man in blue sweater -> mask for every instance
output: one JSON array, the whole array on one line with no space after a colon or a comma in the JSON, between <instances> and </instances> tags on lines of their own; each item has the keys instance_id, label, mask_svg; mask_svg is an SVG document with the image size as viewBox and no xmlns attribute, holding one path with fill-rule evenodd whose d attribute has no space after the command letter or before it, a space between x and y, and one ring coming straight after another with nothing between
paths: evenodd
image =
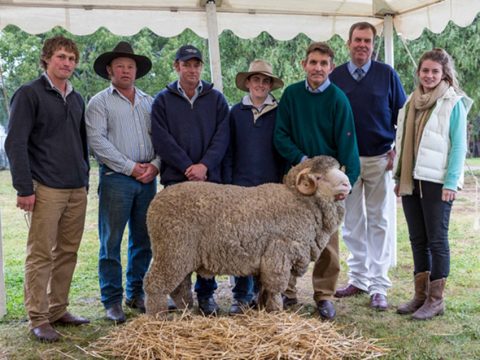
<instances>
[{"instance_id":1,"label":"man in blue sweater","mask_svg":"<svg viewBox=\"0 0 480 360\"><path fill-rule=\"evenodd\" d=\"M329 78L345 92L350 102L354 116L362 171L346 201L346 216L343 231L343 238L350 251L350 256L347 262L349 266L349 285L336 291L335 296L340 298L368 292L370 296L370 307L379 310L386 310L388 306L386 295L391 283L388 277L393 237L389 236L389 206L394 206L394 202L388 198L393 195L392 170L395 154L393 147L398 110L403 106L406 96L397 74L390 66L371 60L376 32L374 26L364 21L351 25L348 44L351 60L335 69Z\"/></svg>"},{"instance_id":2,"label":"man in blue sweater","mask_svg":"<svg viewBox=\"0 0 480 360\"><path fill-rule=\"evenodd\" d=\"M152 138L154 149L161 159L160 172L161 185L168 186L187 181L206 181L222 183L221 164L228 146L229 137L228 116L228 105L223 95L212 87L214 86L200 79L203 64L202 53L192 45L186 45L179 48L176 54L174 65L179 79L170 84L155 97L152 107ZM213 294L217 287L215 279L205 279L197 275L197 281L195 285L199 308L205 315L215 315L218 311L218 306L213 298Z\"/></svg>"}]
</instances>

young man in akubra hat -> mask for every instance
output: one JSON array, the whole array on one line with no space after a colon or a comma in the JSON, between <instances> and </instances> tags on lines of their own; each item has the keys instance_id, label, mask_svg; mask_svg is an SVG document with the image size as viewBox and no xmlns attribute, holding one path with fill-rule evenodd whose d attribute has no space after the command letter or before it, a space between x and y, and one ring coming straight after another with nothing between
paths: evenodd
<instances>
[{"instance_id":1,"label":"young man in akubra hat","mask_svg":"<svg viewBox=\"0 0 480 360\"><path fill-rule=\"evenodd\" d=\"M159 171L160 162L154 151L150 135L151 124L150 115L152 97L135 87L135 80L147 74L152 66L150 59L142 55L135 54L130 44L123 41L118 43L112 51L103 53L94 62L94 71L103 78L111 81L111 85L94 96L87 105L86 118L88 143L99 164L99 213L98 222L100 246L99 257L99 278L102 302L106 309L107 318L118 323L123 323L126 319L122 306L123 295L121 255L121 242L127 222L129 227L128 248L128 260L126 274L126 306L145 312L143 285L143 279L151 259L151 247L146 225L147 209L157 190L156 177Z\"/></svg>"},{"instance_id":2,"label":"young man in akubra hat","mask_svg":"<svg viewBox=\"0 0 480 360\"><path fill-rule=\"evenodd\" d=\"M239 72L236 77L236 86L241 90L248 92L241 101L232 107L229 118L230 130L230 144L223 162L223 174L225 183L243 186L255 186L270 182L281 183L285 166L283 158L276 151L273 144L273 137L277 107L277 101L270 92L284 86L284 82L273 74L271 64L263 60L253 60L247 72ZM232 290L234 301L229 310L230 315L242 314L248 307L254 306L257 289L256 282L252 276L235 277L235 285Z\"/></svg>"}]
</instances>

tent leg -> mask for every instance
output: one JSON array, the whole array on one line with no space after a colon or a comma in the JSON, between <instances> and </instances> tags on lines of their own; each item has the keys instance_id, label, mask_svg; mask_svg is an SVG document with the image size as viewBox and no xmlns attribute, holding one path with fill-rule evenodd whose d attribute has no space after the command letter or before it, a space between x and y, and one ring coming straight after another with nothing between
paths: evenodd
<instances>
[{"instance_id":1,"label":"tent leg","mask_svg":"<svg viewBox=\"0 0 480 360\"><path fill-rule=\"evenodd\" d=\"M1 216L1 212L0 215L0 318L1 320L6 313L6 296L5 281L4 274L3 253L3 240L2 233Z\"/></svg>"},{"instance_id":2,"label":"tent leg","mask_svg":"<svg viewBox=\"0 0 480 360\"><path fill-rule=\"evenodd\" d=\"M208 42L211 74L211 78L215 88L221 92L223 92L223 85L221 71L220 51L219 44L219 39L216 10L216 5L215 0L208 0L206 4L207 25L208 33Z\"/></svg>"},{"instance_id":3,"label":"tent leg","mask_svg":"<svg viewBox=\"0 0 480 360\"><path fill-rule=\"evenodd\" d=\"M392 67L394 67L394 58L393 35L393 19L392 15L385 15L384 20L384 45L385 63L389 64Z\"/></svg>"}]
</instances>

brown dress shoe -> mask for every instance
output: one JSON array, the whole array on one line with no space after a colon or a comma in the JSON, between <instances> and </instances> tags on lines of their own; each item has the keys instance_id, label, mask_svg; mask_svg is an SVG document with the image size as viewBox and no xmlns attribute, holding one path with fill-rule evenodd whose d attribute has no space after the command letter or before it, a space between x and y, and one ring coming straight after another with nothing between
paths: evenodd
<instances>
[{"instance_id":1,"label":"brown dress shoe","mask_svg":"<svg viewBox=\"0 0 480 360\"><path fill-rule=\"evenodd\" d=\"M360 294L365 293L365 291L351 284L350 284L345 287L337 290L334 295L337 298L341 298L355 296Z\"/></svg>"},{"instance_id":2,"label":"brown dress shoe","mask_svg":"<svg viewBox=\"0 0 480 360\"><path fill-rule=\"evenodd\" d=\"M74 316L74 315L68 312L67 311L64 315L52 323L53 324L77 326L90 323L91 322L87 319L79 316Z\"/></svg>"},{"instance_id":3,"label":"brown dress shoe","mask_svg":"<svg viewBox=\"0 0 480 360\"><path fill-rule=\"evenodd\" d=\"M377 310L382 311L384 311L388 309L388 305L387 298L386 296L378 293L376 293L371 296L370 303L370 307Z\"/></svg>"},{"instance_id":4,"label":"brown dress shoe","mask_svg":"<svg viewBox=\"0 0 480 360\"><path fill-rule=\"evenodd\" d=\"M45 323L37 327L31 329L32 334L34 335L37 340L44 342L55 342L59 340L61 335L48 323Z\"/></svg>"},{"instance_id":5,"label":"brown dress shoe","mask_svg":"<svg viewBox=\"0 0 480 360\"><path fill-rule=\"evenodd\" d=\"M322 320L332 320L334 319L336 315L336 311L332 301L326 300L321 300L317 302L317 309Z\"/></svg>"},{"instance_id":6,"label":"brown dress shoe","mask_svg":"<svg viewBox=\"0 0 480 360\"><path fill-rule=\"evenodd\" d=\"M126 321L126 317L124 311L123 311L121 303L117 303L106 309L106 318L117 323L123 323Z\"/></svg>"}]
</instances>

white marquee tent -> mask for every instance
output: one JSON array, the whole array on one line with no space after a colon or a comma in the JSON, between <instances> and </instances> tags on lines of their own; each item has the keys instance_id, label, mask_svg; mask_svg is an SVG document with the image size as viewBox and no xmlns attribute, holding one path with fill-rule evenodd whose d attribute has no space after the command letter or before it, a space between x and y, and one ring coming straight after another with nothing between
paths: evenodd
<instances>
[{"instance_id":1,"label":"white marquee tent","mask_svg":"<svg viewBox=\"0 0 480 360\"><path fill-rule=\"evenodd\" d=\"M450 20L461 26L469 25L480 10L480 0L0 0L0 30L10 24L14 24L31 33L45 32L55 26L62 26L73 34L83 35L92 33L102 26L119 35L133 35L146 26L160 36L168 37L175 36L188 27L201 36L209 39L210 57L213 83L221 90L222 84L218 43L218 34L227 29L244 38L254 37L265 30L278 40L289 40L301 32L315 40L327 40L337 33L347 39L349 26L356 21L369 21L383 32L385 40L385 61L393 66L393 51L392 40L393 28L406 39L417 38L426 27L437 33L442 31Z\"/></svg>"},{"instance_id":2,"label":"white marquee tent","mask_svg":"<svg viewBox=\"0 0 480 360\"><path fill-rule=\"evenodd\" d=\"M475 0L215 0L210 2L216 7L218 28L219 32L229 29L239 36L245 38L257 36L261 31L267 31L275 38L284 40L292 38L301 32L316 40L326 40L335 34L339 34L345 38L349 27L354 20L367 20L380 27L385 15L392 15L396 29L410 39L418 37L424 28L428 28L435 32L441 32L450 19L462 26L469 25L480 8L480 2ZM57 25L62 26L74 34L88 34L93 32L100 26L105 26L114 33L125 35L136 34L142 27L147 27L159 35L167 37L177 35L188 27L204 38L209 34L205 6L208 0L0 0L0 29L9 24L14 24L31 33L44 32Z\"/></svg>"},{"instance_id":3,"label":"white marquee tent","mask_svg":"<svg viewBox=\"0 0 480 360\"><path fill-rule=\"evenodd\" d=\"M355 21L369 21L382 31L385 39L385 61L393 65L393 54L392 37L394 29L406 39L415 39L426 28L438 33L444 29L448 22L452 21L461 26L469 25L480 10L480 0L277 0L0 0L0 30L11 23L31 33L40 33L60 25L72 33L80 35L90 34L102 26L119 35L133 35L146 26L158 35L167 37L174 36L189 28L201 36L209 39L210 58L213 81L220 90L222 86L218 38L218 34L227 29L244 38L256 37L261 31L268 31L275 39L285 40L293 38L301 32L315 40L327 40L336 33L347 39L349 26ZM0 282L0 318L5 311L5 295ZM0 270L3 266L0 255Z\"/></svg>"}]
</instances>

